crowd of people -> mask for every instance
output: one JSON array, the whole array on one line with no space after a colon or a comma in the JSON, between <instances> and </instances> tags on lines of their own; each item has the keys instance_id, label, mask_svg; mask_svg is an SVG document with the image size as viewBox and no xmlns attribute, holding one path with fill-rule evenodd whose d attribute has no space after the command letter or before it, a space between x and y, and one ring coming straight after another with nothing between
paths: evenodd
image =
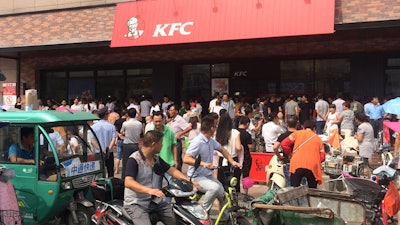
<instances>
[{"instance_id":1,"label":"crowd of people","mask_svg":"<svg viewBox=\"0 0 400 225\"><path fill-rule=\"evenodd\" d=\"M298 187L304 177L311 188L322 182L321 162L325 159L324 145L318 135L325 135L350 133L357 140L361 157L367 163L373 152L375 140L382 129L383 119L387 117L377 97L373 97L363 105L357 98L347 99L339 92L335 98L325 98L321 93L312 98L306 95L298 96L290 95L285 98L273 95L266 98L232 98L226 93L215 93L210 102L206 104L199 99L187 101L181 101L180 106L166 96L160 101L153 101L146 95L139 100L134 98L124 102L114 98L105 103L76 98L71 106L66 105L65 99L59 105L50 100L42 109L53 109L68 108L75 111L85 111L97 114L101 119L92 126L100 142L102 149L107 150L106 164L108 176L113 177L115 172L122 173L121 178L126 180L126 207L132 218L144 219L133 211L132 205L144 203L148 205L152 200L147 196L155 194L160 197L163 195L155 190L162 188L162 176L153 182L147 180L141 172L152 173L145 168L161 160L166 173L165 177L169 180L173 177L188 178L175 171L182 171L182 163L189 164L188 176L192 176L200 190L206 193L202 206L209 211L215 199L220 200L220 206L224 204L224 192L221 177L210 169L220 166L227 170L234 166L234 175L240 180L249 178L252 164L251 152L266 152L278 154L279 159L288 162L287 184ZM202 159L201 168L195 171L193 167L195 160L199 155ZM237 185L236 189L248 193L249 184L241 186ZM399 140L397 135L395 149L398 150ZM144 147L138 146L141 139ZM391 119L397 119L396 116L389 115ZM122 161L122 170L120 171L120 161ZM142 178L144 183L139 182Z\"/></svg>"}]
</instances>

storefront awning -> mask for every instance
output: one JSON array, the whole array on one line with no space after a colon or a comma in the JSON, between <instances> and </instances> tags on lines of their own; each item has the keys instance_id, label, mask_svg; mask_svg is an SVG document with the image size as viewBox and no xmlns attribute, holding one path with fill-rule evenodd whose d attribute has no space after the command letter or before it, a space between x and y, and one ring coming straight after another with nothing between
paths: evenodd
<instances>
[{"instance_id":1,"label":"storefront awning","mask_svg":"<svg viewBox=\"0 0 400 225\"><path fill-rule=\"evenodd\" d=\"M142 0L142 1L119 3L117 5L111 47L141 46L216 41L291 36L334 33L334 22L335 0Z\"/></svg>"}]
</instances>

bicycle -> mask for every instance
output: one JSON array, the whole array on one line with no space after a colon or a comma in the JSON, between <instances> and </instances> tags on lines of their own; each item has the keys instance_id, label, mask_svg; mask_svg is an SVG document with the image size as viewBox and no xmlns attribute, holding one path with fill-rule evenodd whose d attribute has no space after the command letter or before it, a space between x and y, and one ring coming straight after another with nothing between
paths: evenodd
<instances>
[{"instance_id":1,"label":"bicycle","mask_svg":"<svg viewBox=\"0 0 400 225\"><path fill-rule=\"evenodd\" d=\"M225 190L225 197L227 201L225 205L221 209L214 224L215 225L220 225L222 221L221 220L222 216L226 210L229 210L229 216L227 224L232 225L252 225L245 216L249 210L248 206L248 202L252 201L254 197L241 193L237 193L235 186L239 182L237 178L233 176L232 167L229 171L225 171L222 167L217 167L218 171L219 174L223 174L225 177L223 185ZM197 192L191 199L195 201L200 201L198 200L205 194L201 192Z\"/></svg>"}]
</instances>

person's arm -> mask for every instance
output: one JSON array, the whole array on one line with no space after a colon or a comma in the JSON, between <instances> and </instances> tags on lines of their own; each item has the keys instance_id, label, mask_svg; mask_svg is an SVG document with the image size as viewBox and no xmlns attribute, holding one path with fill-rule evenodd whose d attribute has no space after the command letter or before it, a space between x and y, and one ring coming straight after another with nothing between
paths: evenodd
<instances>
[{"instance_id":1,"label":"person's arm","mask_svg":"<svg viewBox=\"0 0 400 225\"><path fill-rule=\"evenodd\" d=\"M172 145L171 147L174 158L174 167L177 168L178 166L178 156L176 144L172 144Z\"/></svg>"},{"instance_id":2,"label":"person's arm","mask_svg":"<svg viewBox=\"0 0 400 225\"><path fill-rule=\"evenodd\" d=\"M362 142L364 134L363 136L363 133L356 133L354 136L354 137L358 142Z\"/></svg>"},{"instance_id":3,"label":"person's arm","mask_svg":"<svg viewBox=\"0 0 400 225\"><path fill-rule=\"evenodd\" d=\"M177 179L181 179L193 184L198 190L200 187L199 183L193 180L189 180L191 179L188 177L180 171L174 167L170 167L167 172L170 175L174 178Z\"/></svg>"},{"instance_id":4,"label":"person's arm","mask_svg":"<svg viewBox=\"0 0 400 225\"><path fill-rule=\"evenodd\" d=\"M195 159L192 155L188 154L185 154L184 159L183 157L183 162L186 164L194 166L192 165L194 165L196 160ZM213 169L213 167L212 163L209 163L202 161L200 162L200 166L204 166L202 167L209 169Z\"/></svg>"},{"instance_id":5,"label":"person's arm","mask_svg":"<svg viewBox=\"0 0 400 225\"><path fill-rule=\"evenodd\" d=\"M277 159L282 160L285 158L280 154L279 150L279 146L282 144L280 142L276 141L273 146L274 154L279 158Z\"/></svg>"},{"instance_id":6,"label":"person's arm","mask_svg":"<svg viewBox=\"0 0 400 225\"><path fill-rule=\"evenodd\" d=\"M256 133L261 129L263 122L262 120L259 120L257 124L252 130L252 131Z\"/></svg>"},{"instance_id":7,"label":"person's arm","mask_svg":"<svg viewBox=\"0 0 400 225\"><path fill-rule=\"evenodd\" d=\"M152 196L156 196L161 198L165 198L165 197L164 193L160 190L155 188L151 188L143 185L137 182L133 177L127 176L126 175L124 183L126 188L128 188L133 191L139 193L143 193L148 194Z\"/></svg>"},{"instance_id":8,"label":"person's arm","mask_svg":"<svg viewBox=\"0 0 400 225\"><path fill-rule=\"evenodd\" d=\"M113 148L116 143L116 138L115 137L113 138L112 139L108 147L110 151L112 148L113 150Z\"/></svg>"},{"instance_id":9,"label":"person's arm","mask_svg":"<svg viewBox=\"0 0 400 225\"><path fill-rule=\"evenodd\" d=\"M397 135L395 140L394 147L394 157L395 157L400 153L398 153L400 145L400 135L397 131L396 133Z\"/></svg>"},{"instance_id":10,"label":"person's arm","mask_svg":"<svg viewBox=\"0 0 400 225\"><path fill-rule=\"evenodd\" d=\"M224 157L225 158L226 158L231 165L235 167L239 167L243 166L239 163L233 160L233 159L229 153L225 148L221 146L220 150L219 150Z\"/></svg>"},{"instance_id":11,"label":"person's arm","mask_svg":"<svg viewBox=\"0 0 400 225\"><path fill-rule=\"evenodd\" d=\"M236 152L238 152L242 150L242 146L240 138L240 134L239 136L238 134L235 140L235 146Z\"/></svg>"},{"instance_id":12,"label":"person's arm","mask_svg":"<svg viewBox=\"0 0 400 225\"><path fill-rule=\"evenodd\" d=\"M180 139L180 138L191 130L192 130L192 125L188 123L188 126L182 131L178 132L175 136L176 139Z\"/></svg>"},{"instance_id":13,"label":"person's arm","mask_svg":"<svg viewBox=\"0 0 400 225\"><path fill-rule=\"evenodd\" d=\"M285 154L290 156L292 154L293 148L292 150L292 146L294 142L294 141L293 137L290 135L281 142L281 146Z\"/></svg>"}]
</instances>

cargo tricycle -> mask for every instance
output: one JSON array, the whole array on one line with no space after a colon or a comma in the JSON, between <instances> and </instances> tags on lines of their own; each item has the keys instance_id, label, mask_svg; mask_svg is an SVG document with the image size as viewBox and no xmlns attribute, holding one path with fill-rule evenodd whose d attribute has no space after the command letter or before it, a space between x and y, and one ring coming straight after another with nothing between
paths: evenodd
<instances>
[{"instance_id":1,"label":"cargo tricycle","mask_svg":"<svg viewBox=\"0 0 400 225\"><path fill-rule=\"evenodd\" d=\"M38 111L15 111L13 112L0 112L0 121L9 121L9 126L0 129L0 166L15 170L15 177L11 180L15 188L23 224L47 224L50 220L54 224L62 223L69 224L91 224L90 219L95 210L89 184L96 179L105 176L104 159L96 136L89 126L91 122L99 119L95 115L84 112Z\"/></svg>"}]
</instances>

